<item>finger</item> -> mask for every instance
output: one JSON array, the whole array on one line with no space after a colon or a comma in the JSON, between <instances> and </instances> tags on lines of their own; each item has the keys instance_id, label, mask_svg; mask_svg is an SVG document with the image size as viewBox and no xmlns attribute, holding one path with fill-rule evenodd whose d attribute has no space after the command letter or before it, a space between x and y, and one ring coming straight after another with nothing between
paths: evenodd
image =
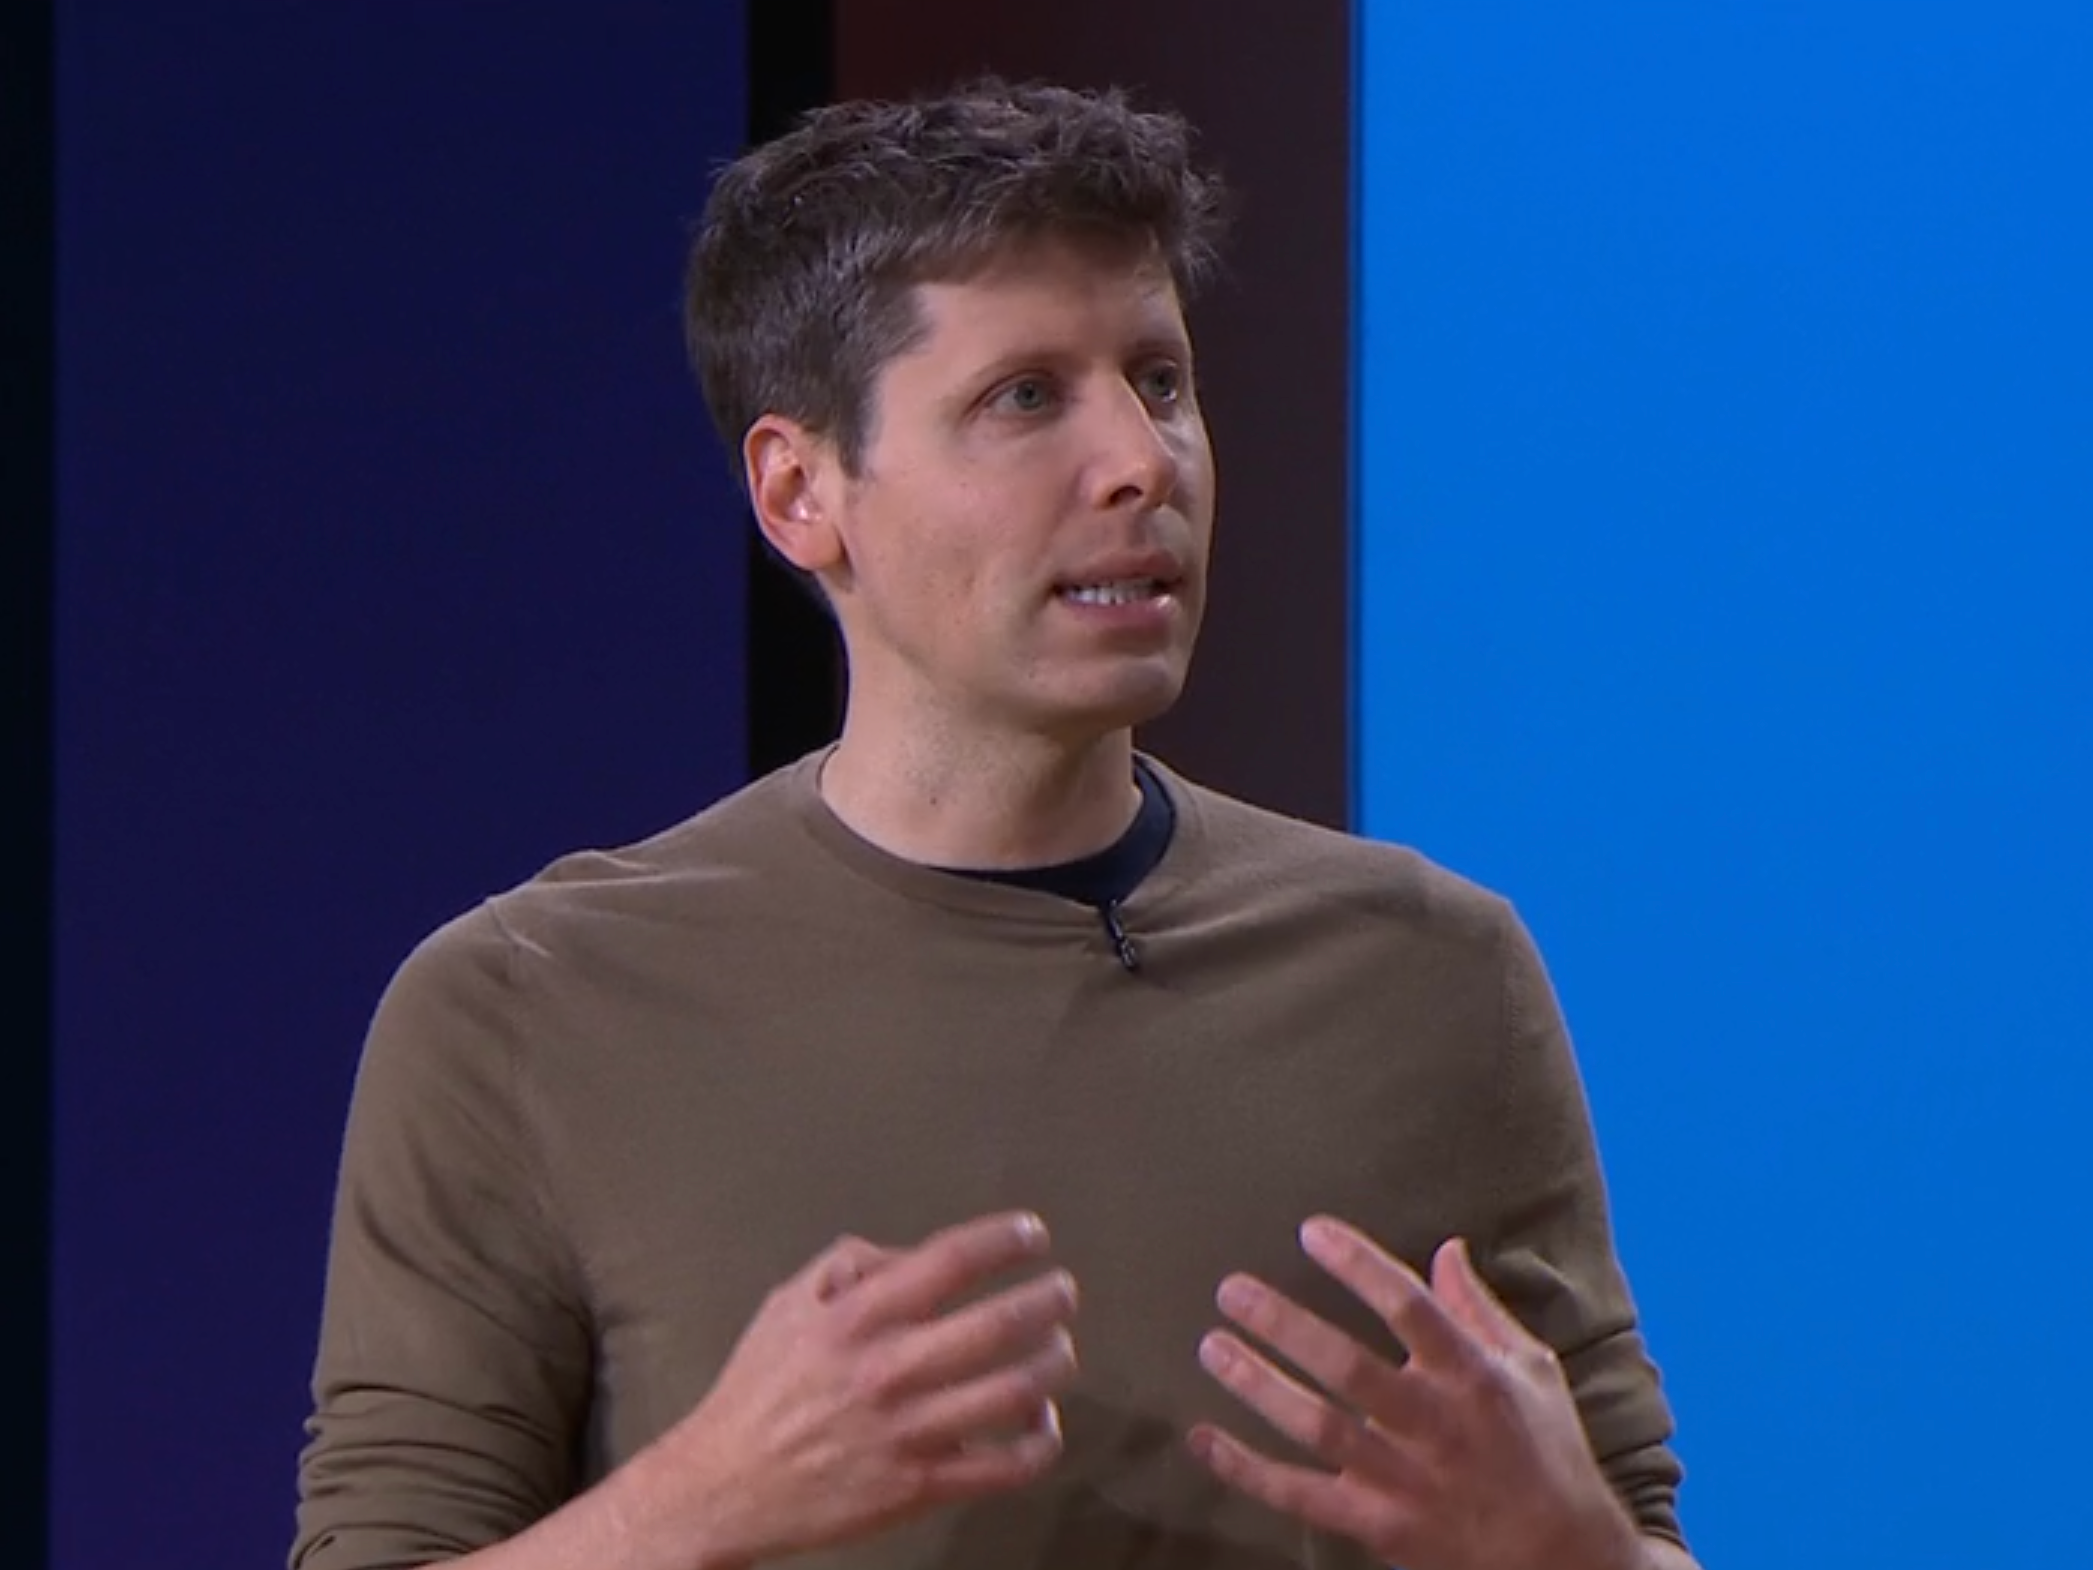
<instances>
[{"instance_id":1,"label":"finger","mask_svg":"<svg viewBox=\"0 0 2093 1570\"><path fill-rule=\"evenodd\" d=\"M1065 1341L1076 1312L1078 1292L1073 1277L1063 1269L1018 1284L904 1333L884 1351L885 1394L901 1394L946 1385L1047 1350L1057 1335Z\"/></svg>"},{"instance_id":2,"label":"finger","mask_svg":"<svg viewBox=\"0 0 2093 1570\"><path fill-rule=\"evenodd\" d=\"M1532 1350L1538 1341L1500 1301L1476 1271L1465 1239L1455 1238L1443 1243L1435 1253L1432 1265L1432 1288L1454 1319L1485 1345L1501 1353Z\"/></svg>"},{"instance_id":3,"label":"finger","mask_svg":"<svg viewBox=\"0 0 2093 1570\"><path fill-rule=\"evenodd\" d=\"M1381 1316L1402 1342L1413 1361L1429 1367L1459 1369L1478 1361L1482 1352L1468 1332L1450 1317L1425 1283L1406 1263L1386 1252L1362 1232L1332 1218L1318 1217L1302 1226L1303 1247L1318 1264Z\"/></svg>"},{"instance_id":4,"label":"finger","mask_svg":"<svg viewBox=\"0 0 2093 1570\"><path fill-rule=\"evenodd\" d=\"M1221 1311L1353 1409L1391 1429L1416 1427L1426 1415L1418 1395L1390 1364L1317 1315L1295 1303L1253 1276L1235 1275L1225 1279L1215 1299Z\"/></svg>"},{"instance_id":5,"label":"finger","mask_svg":"<svg viewBox=\"0 0 2093 1570\"><path fill-rule=\"evenodd\" d=\"M1279 1431L1316 1456L1340 1470L1356 1470L1380 1477L1391 1476L1394 1470L1386 1442L1368 1430L1361 1420L1287 1375L1235 1337L1225 1332L1211 1332L1200 1342L1200 1362L1214 1378Z\"/></svg>"},{"instance_id":6,"label":"finger","mask_svg":"<svg viewBox=\"0 0 2093 1570\"><path fill-rule=\"evenodd\" d=\"M1295 1520L1368 1547L1377 1559L1394 1560L1408 1556L1414 1534L1415 1505L1402 1493L1312 1469L1285 1464L1261 1454L1218 1428L1199 1424L1187 1440L1192 1453L1224 1484Z\"/></svg>"},{"instance_id":7,"label":"finger","mask_svg":"<svg viewBox=\"0 0 2093 1570\"><path fill-rule=\"evenodd\" d=\"M853 1306L870 1326L925 1319L959 1293L999 1274L1041 1258L1050 1246L1046 1228L1038 1216L1025 1211L977 1218L943 1230L897 1258L853 1295Z\"/></svg>"},{"instance_id":8,"label":"finger","mask_svg":"<svg viewBox=\"0 0 2093 1570\"><path fill-rule=\"evenodd\" d=\"M1062 1454L1064 1444L1058 1410L1050 1408L1043 1414L1044 1420L1018 1438L1005 1442L990 1442L968 1445L923 1465L924 1489L929 1498L948 1503L1006 1491L1034 1482L1051 1470Z\"/></svg>"},{"instance_id":9,"label":"finger","mask_svg":"<svg viewBox=\"0 0 2093 1570\"><path fill-rule=\"evenodd\" d=\"M1017 1428L1059 1430L1059 1412L1052 1399L1072 1383L1079 1365L1072 1337L1061 1331L1044 1348L1019 1365L1002 1368L977 1379L931 1391L900 1417L902 1437L911 1448L927 1454Z\"/></svg>"},{"instance_id":10,"label":"finger","mask_svg":"<svg viewBox=\"0 0 2093 1570\"><path fill-rule=\"evenodd\" d=\"M839 1239L813 1261L806 1274L809 1287L818 1302L832 1301L875 1274L899 1255L895 1250L881 1247L856 1236L846 1236Z\"/></svg>"}]
</instances>

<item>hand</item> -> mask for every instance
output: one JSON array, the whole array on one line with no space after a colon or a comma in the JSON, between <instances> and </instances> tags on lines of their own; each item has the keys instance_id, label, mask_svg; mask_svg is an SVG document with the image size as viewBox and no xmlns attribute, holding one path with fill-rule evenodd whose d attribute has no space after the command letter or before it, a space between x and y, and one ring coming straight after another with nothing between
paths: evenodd
<instances>
[{"instance_id":1,"label":"hand","mask_svg":"<svg viewBox=\"0 0 2093 1570\"><path fill-rule=\"evenodd\" d=\"M1322 1385L1322 1393L1293 1380L1234 1334L1216 1330L1201 1343L1201 1361L1224 1386L1335 1471L1282 1464L1207 1424L1193 1430L1190 1447L1224 1482L1284 1513L1358 1542L1383 1562L1424 1570L1624 1570L1642 1563L1640 1539L1593 1458L1568 1386L1552 1349L1526 1330L1488 1291L1460 1241L1441 1246L1434 1258L1430 1285L1353 1228L1319 1219L1302 1228L1305 1251L1384 1320L1410 1354L1400 1369L1253 1277L1231 1276L1218 1293L1221 1312Z\"/></svg>"},{"instance_id":2,"label":"hand","mask_svg":"<svg viewBox=\"0 0 2093 1570\"><path fill-rule=\"evenodd\" d=\"M1074 1284L1064 1271L1042 1274L942 1316L950 1300L1004 1272L1043 1260L1049 1242L1037 1217L1002 1215L960 1224L909 1250L892 1251L850 1237L837 1242L768 1296L702 1403L648 1455L644 1513L657 1522L666 1516L696 1535L699 1563L742 1566L859 1538L939 1505L1021 1486L1044 1474L1061 1452L1060 1426L1052 1398L1074 1375Z\"/></svg>"}]
</instances>

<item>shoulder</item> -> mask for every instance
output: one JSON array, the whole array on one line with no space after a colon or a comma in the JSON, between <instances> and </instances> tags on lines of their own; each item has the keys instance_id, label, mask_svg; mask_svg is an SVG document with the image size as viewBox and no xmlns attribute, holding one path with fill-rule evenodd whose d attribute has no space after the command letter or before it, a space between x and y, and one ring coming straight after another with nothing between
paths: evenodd
<instances>
[{"instance_id":1,"label":"shoulder","mask_svg":"<svg viewBox=\"0 0 2093 1570\"><path fill-rule=\"evenodd\" d=\"M554 858L529 877L480 899L420 938L397 968L386 991L384 1013L409 1020L437 1013L492 1024L539 986L582 973L614 978L632 961L738 930L763 910L802 896L816 859L794 800L799 786L789 765L646 837L623 845L578 848Z\"/></svg>"},{"instance_id":2,"label":"shoulder","mask_svg":"<svg viewBox=\"0 0 2093 1570\"><path fill-rule=\"evenodd\" d=\"M1459 943L1498 948L1519 925L1507 898L1406 844L1377 840L1310 822L1250 803L1166 770L1160 770L1182 813L1196 824L1201 843L1201 878L1233 885L1238 896L1267 891L1274 898L1307 900L1331 913L1419 929Z\"/></svg>"},{"instance_id":3,"label":"shoulder","mask_svg":"<svg viewBox=\"0 0 2093 1570\"><path fill-rule=\"evenodd\" d=\"M646 931L730 921L782 896L815 861L804 825L803 784L794 765L745 786L645 838L624 845L578 848L554 859L529 878L485 901L484 916L516 948L520 965L577 929L621 929L628 939Z\"/></svg>"}]
</instances>

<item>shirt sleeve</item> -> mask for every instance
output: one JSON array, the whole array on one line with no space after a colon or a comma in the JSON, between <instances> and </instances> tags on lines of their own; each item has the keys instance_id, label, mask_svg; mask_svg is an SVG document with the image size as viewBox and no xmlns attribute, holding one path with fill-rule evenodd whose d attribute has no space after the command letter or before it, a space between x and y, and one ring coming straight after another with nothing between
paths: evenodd
<instances>
[{"instance_id":1,"label":"shirt sleeve","mask_svg":"<svg viewBox=\"0 0 2093 1570\"><path fill-rule=\"evenodd\" d=\"M1672 1414L1644 1340L1613 1238L1605 1185L1583 1084L1553 988L1528 930L1508 906L1503 915L1504 1039L1501 1116L1495 1129L1493 1236L1475 1240L1478 1268L1513 1313L1557 1351L1593 1450L1607 1478L1645 1532L1685 1547L1675 1502L1683 1471L1671 1448Z\"/></svg>"},{"instance_id":2,"label":"shirt sleeve","mask_svg":"<svg viewBox=\"0 0 2093 1570\"><path fill-rule=\"evenodd\" d=\"M514 945L486 906L438 931L410 956L385 992L363 1048L344 1136L305 1449L300 1457L293 1570L378 1570L443 1561L510 1537L565 1502L573 1490L591 1377L591 1340L577 1272L549 1212L517 1083L526 1012L516 986Z\"/></svg>"}]
</instances>

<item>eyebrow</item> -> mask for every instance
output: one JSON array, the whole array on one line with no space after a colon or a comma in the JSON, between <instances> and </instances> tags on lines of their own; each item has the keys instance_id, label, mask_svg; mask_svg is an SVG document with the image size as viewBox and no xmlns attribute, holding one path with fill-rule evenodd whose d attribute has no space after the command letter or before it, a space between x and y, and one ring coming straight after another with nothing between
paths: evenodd
<instances>
[{"instance_id":1,"label":"eyebrow","mask_svg":"<svg viewBox=\"0 0 2093 1570\"><path fill-rule=\"evenodd\" d=\"M1007 350L994 356L963 378L968 391L954 395L960 407L971 402L975 396L1008 376L1032 367L1047 370L1062 369L1082 357L1069 351L1036 344ZM1142 334L1129 345L1127 359L1172 358L1189 366L1194 358L1189 335L1168 329Z\"/></svg>"}]
</instances>

